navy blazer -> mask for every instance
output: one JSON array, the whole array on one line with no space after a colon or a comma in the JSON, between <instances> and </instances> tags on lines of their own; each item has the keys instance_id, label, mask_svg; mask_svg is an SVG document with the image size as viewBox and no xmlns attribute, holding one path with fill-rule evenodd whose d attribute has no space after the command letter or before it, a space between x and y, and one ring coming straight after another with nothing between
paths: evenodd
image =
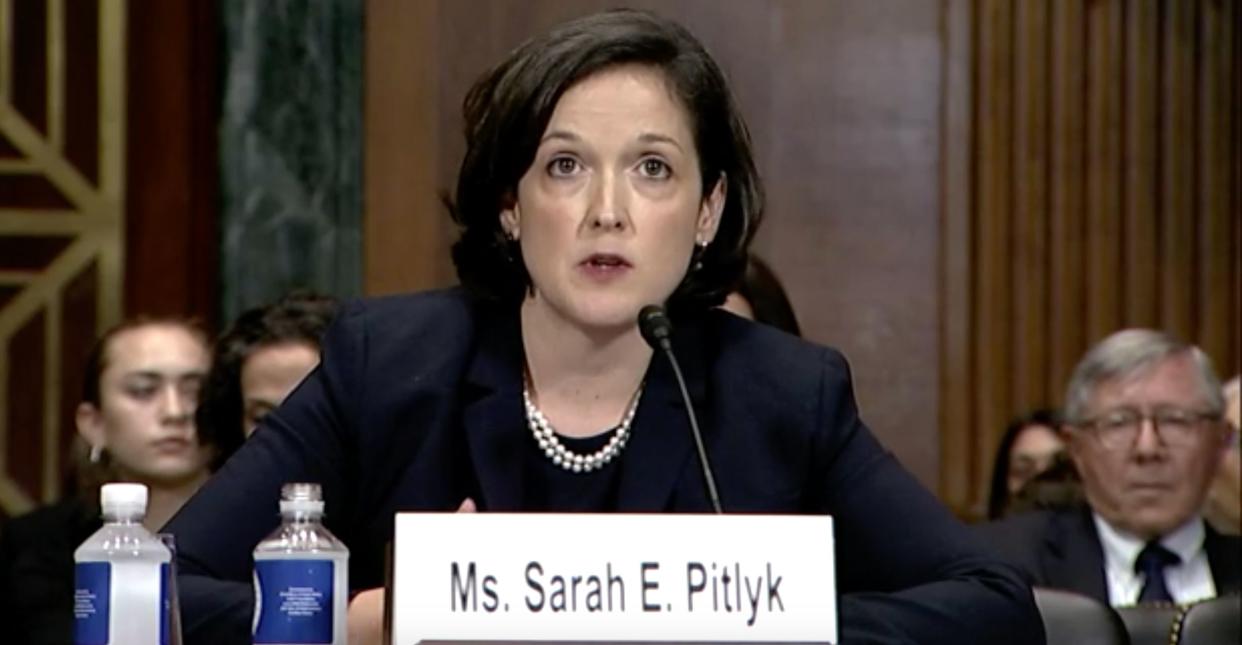
<instances>
[{"instance_id":1,"label":"navy blazer","mask_svg":"<svg viewBox=\"0 0 1242 645\"><path fill-rule=\"evenodd\" d=\"M1067 509L1033 511L979 526L978 531L998 547L1006 558L1024 571L1034 585L1072 591L1094 598L1107 605L1109 600L1102 545L1089 507L1082 505ZM1242 538L1220 534L1205 523L1204 548L1218 596L1237 594L1242 586Z\"/></svg>"},{"instance_id":2,"label":"navy blazer","mask_svg":"<svg viewBox=\"0 0 1242 645\"><path fill-rule=\"evenodd\" d=\"M252 548L276 526L280 486L290 481L317 481L323 485L328 527L351 548L350 579L352 589L383 586L385 547L392 537L394 512L411 510L452 511L468 496L483 510L522 510L524 483L521 455L530 440L522 400L523 351L517 313L480 306L458 289L360 302L345 307L324 340L321 364L167 526L178 538L183 620L188 640L216 638L228 627L236 637L249 627L249 587ZM995 557L882 448L858 418L846 363L838 353L718 310L677 322L674 343L697 411L726 512L827 513L835 517L841 639L848 643L1043 643L1042 626L1030 591L1017 572ZM706 512L710 511L682 400L666 359L653 358L627 447L620 457L619 510L638 512Z\"/></svg>"}]
</instances>

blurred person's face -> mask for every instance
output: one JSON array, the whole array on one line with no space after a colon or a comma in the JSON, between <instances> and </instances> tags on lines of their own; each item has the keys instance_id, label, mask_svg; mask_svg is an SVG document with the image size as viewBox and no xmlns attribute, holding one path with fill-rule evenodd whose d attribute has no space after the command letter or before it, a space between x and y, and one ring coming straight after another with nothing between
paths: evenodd
<instances>
[{"instance_id":1,"label":"blurred person's face","mask_svg":"<svg viewBox=\"0 0 1242 645\"><path fill-rule=\"evenodd\" d=\"M1131 377L1105 381L1098 385L1088 405L1087 417L1099 421L1092 429L1085 426L1066 426L1070 435L1069 452L1082 477L1085 495L1095 511L1116 527L1144 539L1152 539L1176 529L1198 513L1227 442L1228 433L1222 422L1204 417L1209 404L1197 369L1189 354L1172 355ZM1134 423L1122 422L1140 415L1144 418Z\"/></svg>"},{"instance_id":2,"label":"blurred person's face","mask_svg":"<svg viewBox=\"0 0 1242 645\"><path fill-rule=\"evenodd\" d=\"M103 448L122 477L155 486L173 486L189 482L207 474L214 449L200 445L194 422L194 413L209 360L208 351L201 340L187 329L175 325L153 324L122 331L113 337L106 347L100 381L100 401L98 407L90 403L81 403L77 412L78 430L89 444Z\"/></svg>"},{"instance_id":3,"label":"blurred person's face","mask_svg":"<svg viewBox=\"0 0 1242 645\"><path fill-rule=\"evenodd\" d=\"M671 94L659 70L630 64L603 70L570 87L558 101L531 166L519 182L515 203L500 215L506 232L520 241L522 256L535 289L527 305L533 312L596 328L632 328L642 306L667 300L687 272L696 240L711 242L725 200L722 180L705 199L689 114Z\"/></svg>"},{"instance_id":4,"label":"blurred person's face","mask_svg":"<svg viewBox=\"0 0 1242 645\"><path fill-rule=\"evenodd\" d=\"M727 295L725 302L721 306L721 308L741 317L751 320L755 319L754 311L749 301L738 292L732 292Z\"/></svg>"},{"instance_id":5,"label":"blurred person's face","mask_svg":"<svg viewBox=\"0 0 1242 645\"><path fill-rule=\"evenodd\" d=\"M1027 425L1019 432L1010 450L1007 486L1010 493L1015 493L1027 482L1050 467L1058 454L1064 449L1064 444L1056 430L1044 425Z\"/></svg>"},{"instance_id":6,"label":"blurred person's face","mask_svg":"<svg viewBox=\"0 0 1242 645\"><path fill-rule=\"evenodd\" d=\"M253 432L263 417L279 405L319 362L319 352L316 348L302 342L287 342L260 347L248 356L243 363L240 376L240 385L243 402L243 427L247 437Z\"/></svg>"}]
</instances>

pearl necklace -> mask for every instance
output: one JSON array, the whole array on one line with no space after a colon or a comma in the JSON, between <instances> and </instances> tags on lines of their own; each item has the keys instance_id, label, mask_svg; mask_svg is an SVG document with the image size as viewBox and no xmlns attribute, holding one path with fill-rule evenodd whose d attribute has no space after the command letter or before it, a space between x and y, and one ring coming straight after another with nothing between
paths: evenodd
<instances>
[{"instance_id":1,"label":"pearl necklace","mask_svg":"<svg viewBox=\"0 0 1242 645\"><path fill-rule=\"evenodd\" d=\"M641 384L635 393L621 422L606 445L595 452L585 455L572 452L562 444L551 425L532 400L529 385L524 382L523 395L528 426L532 432L536 441L547 457L560 467L575 473L587 473L602 468L616 458L627 443L630 433L631 425L637 409L643 388Z\"/></svg>"}]
</instances>

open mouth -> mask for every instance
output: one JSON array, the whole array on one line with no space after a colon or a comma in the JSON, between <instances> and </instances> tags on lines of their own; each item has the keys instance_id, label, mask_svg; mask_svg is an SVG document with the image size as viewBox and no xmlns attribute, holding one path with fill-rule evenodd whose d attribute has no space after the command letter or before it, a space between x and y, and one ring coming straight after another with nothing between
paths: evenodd
<instances>
[{"instance_id":1,"label":"open mouth","mask_svg":"<svg viewBox=\"0 0 1242 645\"><path fill-rule=\"evenodd\" d=\"M586 259L583 264L591 268L602 269L611 269L626 268L631 266L624 258L618 255L610 254L593 254Z\"/></svg>"}]
</instances>

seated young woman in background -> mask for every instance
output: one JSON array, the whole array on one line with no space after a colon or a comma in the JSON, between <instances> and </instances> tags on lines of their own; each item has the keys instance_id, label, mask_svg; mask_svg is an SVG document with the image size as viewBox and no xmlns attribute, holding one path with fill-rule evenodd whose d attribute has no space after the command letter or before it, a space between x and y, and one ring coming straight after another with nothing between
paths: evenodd
<instances>
[{"instance_id":1,"label":"seated young woman in background","mask_svg":"<svg viewBox=\"0 0 1242 645\"><path fill-rule=\"evenodd\" d=\"M1007 428L997 449L992 475L987 518L992 521L1008 514L1007 508L1013 495L1032 479L1049 468L1064 450L1064 443L1059 434L1059 419L1056 411L1049 409L1040 409L1013 420Z\"/></svg>"},{"instance_id":2,"label":"seated young woman in background","mask_svg":"<svg viewBox=\"0 0 1242 645\"><path fill-rule=\"evenodd\" d=\"M0 619L6 644L65 644L73 641L73 551L102 525L98 501L98 486L109 481L139 482L149 486L149 504L144 526L155 533L210 476L210 466L224 446L240 444L240 429L234 438L198 431L193 419L210 354L205 333L195 324L179 319L135 319L111 328L97 341L87 359L82 398L76 412L78 467L78 489L59 503L15 519L6 526L0 546Z\"/></svg>"}]
</instances>

